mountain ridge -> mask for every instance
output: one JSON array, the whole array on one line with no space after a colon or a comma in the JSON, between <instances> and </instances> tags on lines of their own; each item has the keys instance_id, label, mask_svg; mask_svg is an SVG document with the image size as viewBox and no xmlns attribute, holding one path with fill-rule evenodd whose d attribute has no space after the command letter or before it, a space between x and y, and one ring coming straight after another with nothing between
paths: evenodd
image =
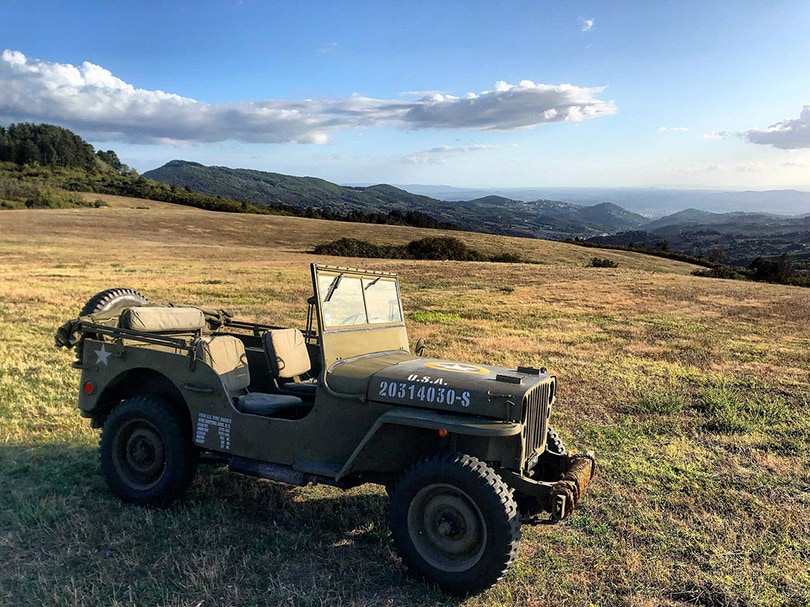
<instances>
[{"instance_id":1,"label":"mountain ridge","mask_svg":"<svg viewBox=\"0 0 810 607\"><path fill-rule=\"evenodd\" d=\"M144 173L145 177L177 187L186 187L211 196L222 196L266 206L288 205L303 210L311 208L344 214L401 211L419 211L440 222L476 232L555 240L587 240L600 244L654 246L666 242L671 249L698 256L712 253L736 265L748 265L756 256L788 253L810 265L810 214L802 216L739 210L728 212L709 211L692 206L653 220L611 201L602 200L590 205L546 198L525 200L492 194L464 201L441 200L388 184L365 186L343 186L315 177L298 177L249 169L238 169L174 160L158 168Z\"/></svg>"},{"instance_id":2,"label":"mountain ridge","mask_svg":"<svg viewBox=\"0 0 810 607\"><path fill-rule=\"evenodd\" d=\"M180 160L173 160L159 168L143 173L144 177L176 187L187 187L204 194L244 200L264 206L290 205L303 210L309 208L345 213L354 211L386 213L395 210L414 210L426 213L438 221L454 224L472 231L558 240L574 237L584 237L636 228L647 219L621 208L598 206L595 211L587 207L560 201L541 200L528 202L496 197L476 201L448 202L409 192L388 184L368 186L341 186L316 177L298 177L254 170L204 165Z\"/></svg>"}]
</instances>

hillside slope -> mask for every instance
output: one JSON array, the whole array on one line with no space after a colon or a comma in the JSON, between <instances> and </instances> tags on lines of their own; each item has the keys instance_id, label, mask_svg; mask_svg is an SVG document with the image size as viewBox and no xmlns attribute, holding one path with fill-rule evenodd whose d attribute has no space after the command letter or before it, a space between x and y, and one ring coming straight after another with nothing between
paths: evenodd
<instances>
[{"instance_id":1,"label":"hillside slope","mask_svg":"<svg viewBox=\"0 0 810 607\"><path fill-rule=\"evenodd\" d=\"M220 213L167 203L101 194L85 194L88 200L102 199L109 208L36 211L8 211L3 214L3 230L17 235L23 240L33 234L47 234L49 238L70 238L91 243L101 235L105 241L111 241L138 251L138 242L149 242L164 249L193 246L210 250L212 255L228 257L234 250L250 251L259 256L278 256L311 251L316 245L343 237L357 238L378 244L402 244L427 236L455 236L473 248L492 255L510 253L544 265L584 267L595 254L618 261L620 268L660 273L689 274L696 267L685 263L623 251L596 251L560 242L467 232L435 230L400 226L338 222L294 217ZM348 263L347 259L331 258L342 266ZM388 260L394 266L397 260Z\"/></svg>"},{"instance_id":2,"label":"hillside slope","mask_svg":"<svg viewBox=\"0 0 810 607\"><path fill-rule=\"evenodd\" d=\"M263 205L290 205L303 210L309 207L343 213L354 211L368 212L387 212L393 209L423 212L440 221L456 225L469 230L498 234L555 239L559 240L634 229L648 220L608 202L591 208L558 201L542 200L527 202L494 196L470 201L445 202L407 192L389 185L378 185L366 187L344 187L315 177L297 177L247 169L235 169L174 160L158 168L144 173L144 177L178 187L187 187L207 195L228 197Z\"/></svg>"},{"instance_id":3,"label":"hillside slope","mask_svg":"<svg viewBox=\"0 0 810 607\"><path fill-rule=\"evenodd\" d=\"M806 604L809 596L810 488L810 289L688 276L689 266L639 255L620 255L618 269L585 267L589 251L561 243L453 232L476 248L504 248L541 261L543 265L322 258L305 253L312 244L344 235L405 242L426 232L403 228L212 212L133 199L107 198L110 208L0 212L0 536L0 603L4 605L290 605L338 605L444 607L583 605L658 607L709 606L790 607ZM408 578L385 530L388 499L382 486L368 485L345 492L325 486L293 487L230 473L224 466L201 466L187 496L171 507L157 510L120 503L104 485L98 459L99 435L76 408L80 374L70 353L53 347L53 332L97 292L112 287L134 287L153 301L229 309L241 318L274 325L304 327L312 288L308 264L315 261L398 271L410 341L424 337L428 355L485 364L545 366L557 376L559 389L551 420L571 452L596 451L597 475L569 520L559 525L525 526L516 565L501 583L486 593L459 602ZM367 407L365 403L346 400L345 407Z\"/></svg>"}]
</instances>

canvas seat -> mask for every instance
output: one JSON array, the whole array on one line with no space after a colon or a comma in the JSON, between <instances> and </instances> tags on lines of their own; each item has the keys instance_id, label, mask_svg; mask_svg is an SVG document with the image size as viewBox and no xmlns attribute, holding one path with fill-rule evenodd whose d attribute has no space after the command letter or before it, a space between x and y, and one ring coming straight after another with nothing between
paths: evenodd
<instances>
[{"instance_id":1,"label":"canvas seat","mask_svg":"<svg viewBox=\"0 0 810 607\"><path fill-rule=\"evenodd\" d=\"M307 374L311 369L311 361L303 335L298 329L274 329L266 332L263 337L263 343L272 374L278 379L279 388L281 391L305 397L315 397L317 386L316 379L302 380L301 376Z\"/></svg>"},{"instance_id":2,"label":"canvas seat","mask_svg":"<svg viewBox=\"0 0 810 607\"><path fill-rule=\"evenodd\" d=\"M240 411L257 415L278 416L301 405L303 400L294 396L278 394L251 393L246 390L250 384L250 373L243 341L233 336L223 335L210 335L198 339L196 346L197 358L211 367L220 377L230 397L236 400L237 407Z\"/></svg>"},{"instance_id":3,"label":"canvas seat","mask_svg":"<svg viewBox=\"0 0 810 607\"><path fill-rule=\"evenodd\" d=\"M140 306L125 309L121 314L119 320L119 327L126 329L145 332L155 332L159 333L166 332L201 332L206 325L204 314L201 309L189 307L180 307Z\"/></svg>"}]
</instances>

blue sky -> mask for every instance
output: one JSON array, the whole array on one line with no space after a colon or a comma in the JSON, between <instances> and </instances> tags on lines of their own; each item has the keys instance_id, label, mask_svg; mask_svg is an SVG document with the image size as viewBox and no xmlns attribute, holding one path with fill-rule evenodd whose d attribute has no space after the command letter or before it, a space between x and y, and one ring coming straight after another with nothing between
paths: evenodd
<instances>
[{"instance_id":1,"label":"blue sky","mask_svg":"<svg viewBox=\"0 0 810 607\"><path fill-rule=\"evenodd\" d=\"M643 186L810 190L810 2L794 0L642 2L458 1L369 1L51 2L0 0L0 124L27 121L60 124L83 136L98 149L115 149L124 162L142 172L176 158L204 163L321 177L339 183L441 184L460 187Z\"/></svg>"}]
</instances>

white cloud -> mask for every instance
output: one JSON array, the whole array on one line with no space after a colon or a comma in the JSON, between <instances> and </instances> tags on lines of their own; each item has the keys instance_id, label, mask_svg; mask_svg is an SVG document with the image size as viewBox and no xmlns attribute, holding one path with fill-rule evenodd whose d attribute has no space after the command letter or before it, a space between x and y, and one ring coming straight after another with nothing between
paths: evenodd
<instances>
[{"instance_id":1,"label":"white cloud","mask_svg":"<svg viewBox=\"0 0 810 607\"><path fill-rule=\"evenodd\" d=\"M468 94L463 98L437 92L426 93L414 100L386 100L358 96L316 100L272 100L223 104L210 104L158 90L140 89L116 77L103 67L86 62L79 67L27 58L21 52L6 50L0 56L0 122L37 121L57 123L98 141L121 141L137 143L239 141L261 143L325 143L332 132L343 129L391 126L412 130L433 128L440 129L499 130L527 129L551 122L575 121L615 114L615 103L597 98L603 87L587 88L569 84L547 85L525 80L516 85L499 82L489 91Z\"/></svg>"},{"instance_id":2,"label":"white cloud","mask_svg":"<svg viewBox=\"0 0 810 607\"><path fill-rule=\"evenodd\" d=\"M464 98L438 93L433 94L413 103L401 117L402 122L409 128L445 128L491 130L510 130L531 128L546 123L568 121L578 121L616 113L614 102L597 99L595 95L603 91L605 87L585 88L569 84L555 85L537 84L529 80L523 80L517 86L501 81L496 84L493 90L480 93L469 93Z\"/></svg>"},{"instance_id":3,"label":"white cloud","mask_svg":"<svg viewBox=\"0 0 810 607\"><path fill-rule=\"evenodd\" d=\"M658 130L659 133L666 132L687 132L690 130L686 127L659 127Z\"/></svg>"},{"instance_id":4,"label":"white cloud","mask_svg":"<svg viewBox=\"0 0 810 607\"><path fill-rule=\"evenodd\" d=\"M330 42L332 43L327 43L322 45L317 51L321 54L331 54L335 53L338 49L339 45L334 42Z\"/></svg>"},{"instance_id":5,"label":"white cloud","mask_svg":"<svg viewBox=\"0 0 810 607\"><path fill-rule=\"evenodd\" d=\"M741 134L748 142L759 144L766 144L783 149L795 149L810 148L810 105L805 105L802 110L798 119L785 119L764 129L751 129Z\"/></svg>"},{"instance_id":6,"label":"white cloud","mask_svg":"<svg viewBox=\"0 0 810 607\"><path fill-rule=\"evenodd\" d=\"M501 145L488 145L479 144L467 146L441 146L426 150L410 154L404 157L404 161L408 164L444 164L451 157L470 153L496 150L505 148L514 148L519 147L514 144L505 146Z\"/></svg>"},{"instance_id":7,"label":"white cloud","mask_svg":"<svg viewBox=\"0 0 810 607\"><path fill-rule=\"evenodd\" d=\"M581 31L586 32L591 31L594 27L595 23L595 19L582 19L582 24Z\"/></svg>"}]
</instances>

